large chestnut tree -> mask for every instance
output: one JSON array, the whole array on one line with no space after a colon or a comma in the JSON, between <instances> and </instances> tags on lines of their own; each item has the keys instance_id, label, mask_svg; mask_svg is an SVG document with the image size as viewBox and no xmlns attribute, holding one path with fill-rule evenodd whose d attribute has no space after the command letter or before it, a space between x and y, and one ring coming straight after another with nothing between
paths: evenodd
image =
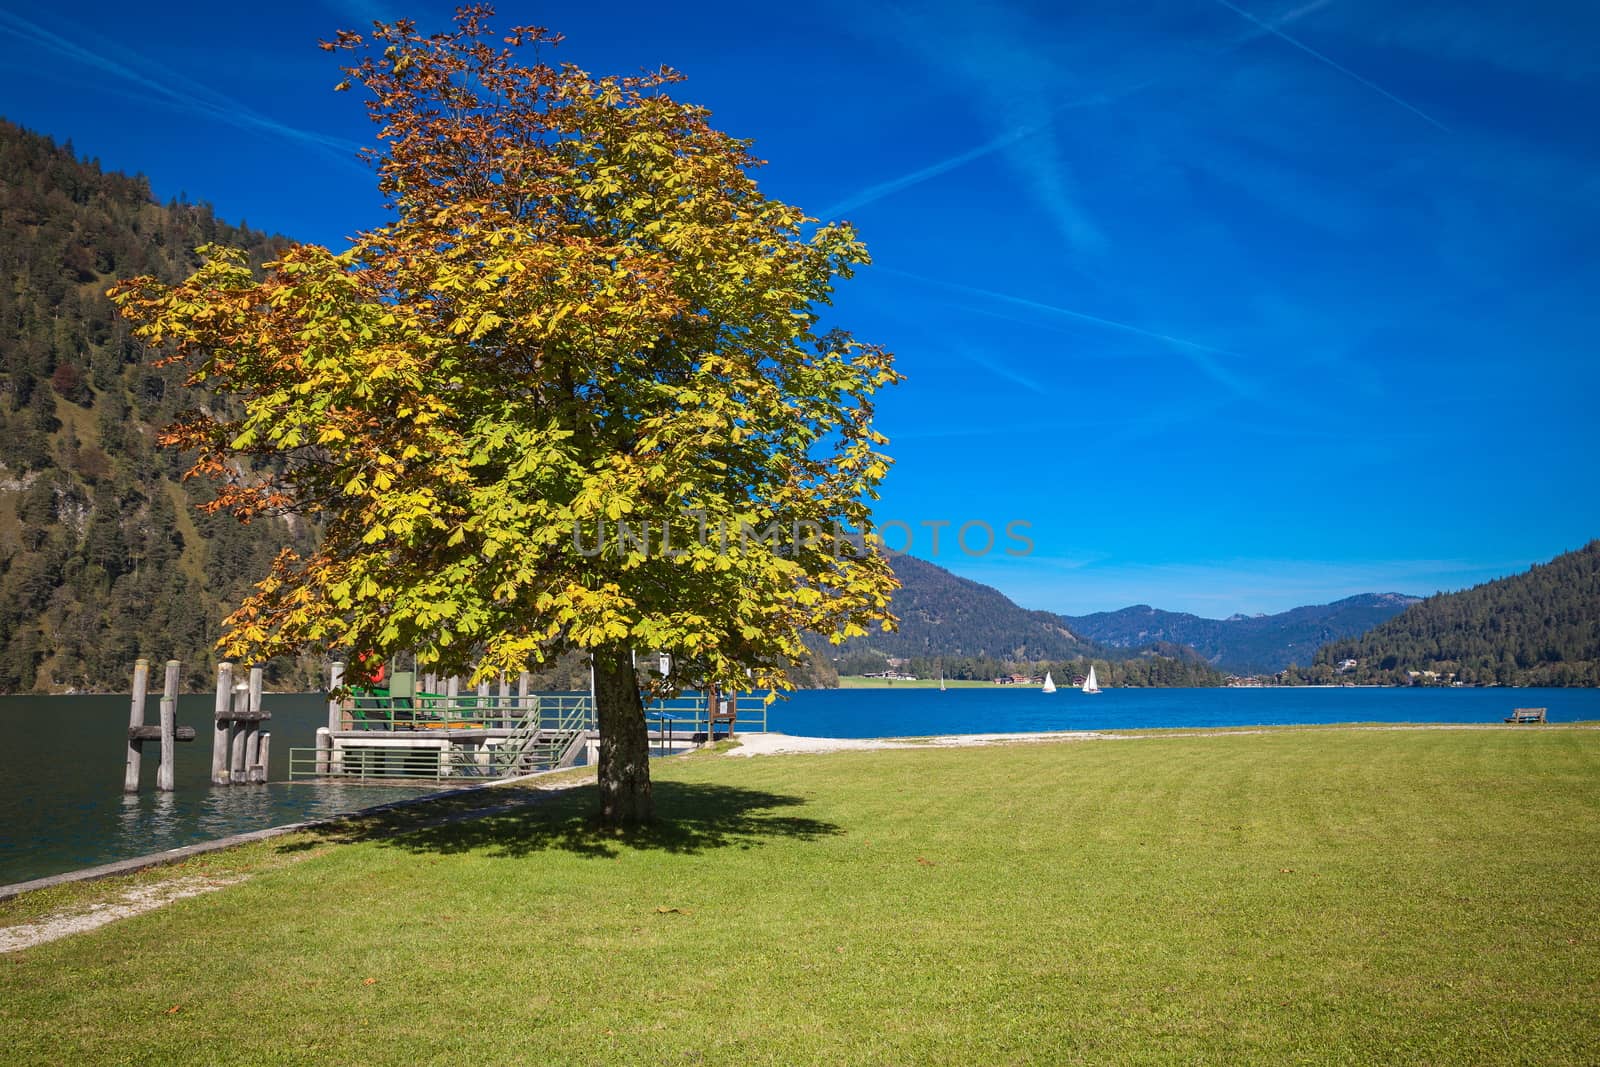
<instances>
[{"instance_id":1,"label":"large chestnut tree","mask_svg":"<svg viewBox=\"0 0 1600 1067\"><path fill-rule=\"evenodd\" d=\"M809 631L841 638L887 622L893 575L874 540L837 536L840 529L871 534L870 502L889 462L873 423L873 392L897 380L889 353L821 323L835 283L868 260L849 225L822 225L760 191L750 143L714 129L704 109L673 98L676 72L606 78L548 60L560 36L530 26L495 35L487 8L464 8L449 31L424 35L408 20L340 34L322 47L346 55L344 88L365 92L379 147L368 152L393 217L342 251L298 244L257 274L240 251L211 247L201 268L176 287L141 277L117 285L112 296L139 333L219 399L166 430L165 443L197 454L192 473L219 481L215 505L245 520L270 511L316 517L324 535L312 554L285 552L228 621L222 651L245 662L307 650L416 654L419 667L484 676L523 669L575 647L594 656L601 814L615 824L652 817L646 724L631 657L635 648L672 651L675 677L725 685L783 686Z\"/></svg>"}]
</instances>

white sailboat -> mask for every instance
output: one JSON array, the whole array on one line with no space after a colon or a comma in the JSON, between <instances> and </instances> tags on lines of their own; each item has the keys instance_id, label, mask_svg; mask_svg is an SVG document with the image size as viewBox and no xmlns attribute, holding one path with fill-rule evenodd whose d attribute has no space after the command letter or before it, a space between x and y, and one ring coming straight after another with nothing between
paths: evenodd
<instances>
[{"instance_id":1,"label":"white sailboat","mask_svg":"<svg viewBox=\"0 0 1600 1067\"><path fill-rule=\"evenodd\" d=\"M1056 687L1051 674L1048 670L1042 686L1042 692L1047 693L1052 693L1056 692Z\"/></svg>"},{"instance_id":2,"label":"white sailboat","mask_svg":"<svg viewBox=\"0 0 1600 1067\"><path fill-rule=\"evenodd\" d=\"M1091 663L1089 670L1082 687L1082 692L1088 694L1094 694L1102 691L1097 681L1095 669Z\"/></svg>"},{"instance_id":3,"label":"white sailboat","mask_svg":"<svg viewBox=\"0 0 1600 1067\"><path fill-rule=\"evenodd\" d=\"M941 666L939 688L941 692L947 691L944 677Z\"/></svg>"}]
</instances>

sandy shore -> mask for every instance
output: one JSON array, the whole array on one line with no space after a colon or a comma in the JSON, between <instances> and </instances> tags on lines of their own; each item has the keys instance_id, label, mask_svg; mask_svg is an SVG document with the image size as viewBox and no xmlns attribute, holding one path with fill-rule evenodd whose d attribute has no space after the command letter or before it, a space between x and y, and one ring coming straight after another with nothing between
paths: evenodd
<instances>
[{"instance_id":1,"label":"sandy shore","mask_svg":"<svg viewBox=\"0 0 1600 1067\"><path fill-rule=\"evenodd\" d=\"M1123 732L1089 731L1069 731L967 734L906 738L837 738L798 736L772 732L739 734L738 745L724 754L731 757L749 757L765 755L823 753L842 751L960 747L1101 740L1169 739L1191 737L1228 738L1298 730L1341 731L1494 730L1529 730L1535 727L1490 723L1382 723L1378 724L1311 724L1278 726L1198 728ZM1599 729L1595 724L1550 724L1536 728Z\"/></svg>"},{"instance_id":2,"label":"sandy shore","mask_svg":"<svg viewBox=\"0 0 1600 1067\"><path fill-rule=\"evenodd\" d=\"M821 753L854 750L872 750L941 747L973 747L989 745L1115 739L1119 736L1095 731L1058 731L1052 732L945 735L922 738L905 738L855 739L795 736L778 733L741 734L737 739L740 744L725 754L734 757L804 753Z\"/></svg>"}]
</instances>

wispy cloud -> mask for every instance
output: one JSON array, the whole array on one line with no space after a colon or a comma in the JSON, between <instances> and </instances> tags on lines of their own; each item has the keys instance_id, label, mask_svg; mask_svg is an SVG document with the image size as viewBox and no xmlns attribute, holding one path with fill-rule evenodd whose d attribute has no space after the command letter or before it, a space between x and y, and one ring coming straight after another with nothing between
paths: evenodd
<instances>
[{"instance_id":1,"label":"wispy cloud","mask_svg":"<svg viewBox=\"0 0 1600 1067\"><path fill-rule=\"evenodd\" d=\"M835 218L1004 150L1012 155L1014 164L1030 179L1046 207L1068 231L1083 235L1087 233L1076 207L1068 199L1059 174L1052 170L1055 148L1050 130L1065 113L1082 108L1111 105L1147 89L1185 77L1190 70L1182 63L1168 63L1159 75L1087 94L1047 108L1043 114L990 140L894 178L869 185L829 206L822 214L823 219ZM1331 4L1335 0L1312 0L1274 19L1264 21L1247 15L1256 26L1213 51L1209 58L1225 54L1270 33L1281 35L1281 28ZM1005 90L1011 100L999 102L1002 113L1019 114L1038 106L1016 104L1018 98L1039 99L1051 95L1040 90L1020 91L1013 83L1018 75L1014 69L1006 69ZM975 73L973 79L986 86L994 83L993 73ZM1019 55L1031 57L1022 40L1014 39L1010 42ZM1046 143L1029 145L1027 139L1042 136ZM1039 66L1031 61L1023 63L1024 68Z\"/></svg>"},{"instance_id":2,"label":"wispy cloud","mask_svg":"<svg viewBox=\"0 0 1600 1067\"><path fill-rule=\"evenodd\" d=\"M1479 3L1466 5L1458 0L1414 0L1387 6L1380 26L1359 18L1350 20L1346 31L1389 48L1403 48L1421 56L1495 68L1539 79L1567 83L1565 88L1592 82L1600 75L1600 50L1593 44L1600 35L1600 5L1550 0L1528 4Z\"/></svg>"},{"instance_id":3,"label":"wispy cloud","mask_svg":"<svg viewBox=\"0 0 1600 1067\"><path fill-rule=\"evenodd\" d=\"M974 148L959 150L906 174L841 199L854 208L997 152L1002 155L1068 247L1093 251L1105 242L1093 218L1079 202L1071 155L1052 127L1052 115L1079 102L1084 94L1065 77L1061 59L1048 48L1030 17L1005 5L987 5L978 12L951 4L882 5L865 12L853 6L851 16L856 25L875 25L879 36L907 49L999 133ZM1074 102L1063 106L1064 96Z\"/></svg>"},{"instance_id":4,"label":"wispy cloud","mask_svg":"<svg viewBox=\"0 0 1600 1067\"><path fill-rule=\"evenodd\" d=\"M25 44L114 77L140 89L164 105L197 116L222 122L245 130L271 134L310 147L351 166L361 166L354 156L359 146L352 141L283 123L146 57L112 54L109 48L95 49L67 38L15 13L0 10L0 30L19 39Z\"/></svg>"},{"instance_id":5,"label":"wispy cloud","mask_svg":"<svg viewBox=\"0 0 1600 1067\"><path fill-rule=\"evenodd\" d=\"M1442 131L1449 132L1449 127L1418 107L1341 64L1284 31L1281 23L1270 23L1263 20L1227 0L1214 0L1220 5L1252 23L1265 32L1284 41L1338 72L1411 112Z\"/></svg>"}]
</instances>

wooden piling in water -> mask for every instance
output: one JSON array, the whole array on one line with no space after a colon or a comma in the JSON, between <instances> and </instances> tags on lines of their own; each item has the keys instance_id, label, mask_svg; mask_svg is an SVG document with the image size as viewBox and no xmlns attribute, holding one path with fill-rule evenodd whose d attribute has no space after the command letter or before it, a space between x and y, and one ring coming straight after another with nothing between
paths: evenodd
<instances>
[{"instance_id":1,"label":"wooden piling in water","mask_svg":"<svg viewBox=\"0 0 1600 1067\"><path fill-rule=\"evenodd\" d=\"M231 709L233 663L224 661L218 664L213 726L211 773L211 782L215 785L229 784L228 759L230 736L228 713Z\"/></svg>"},{"instance_id":2,"label":"wooden piling in water","mask_svg":"<svg viewBox=\"0 0 1600 1067\"><path fill-rule=\"evenodd\" d=\"M160 762L157 773L157 790L171 793L175 788L176 705L180 678L181 665L178 660L173 659L166 662L163 695L159 705L160 737Z\"/></svg>"},{"instance_id":3,"label":"wooden piling in water","mask_svg":"<svg viewBox=\"0 0 1600 1067\"><path fill-rule=\"evenodd\" d=\"M253 781L253 773L260 760L259 751L261 732L259 723L251 721L245 724L245 732L243 775L242 781L247 782Z\"/></svg>"},{"instance_id":4,"label":"wooden piling in water","mask_svg":"<svg viewBox=\"0 0 1600 1067\"><path fill-rule=\"evenodd\" d=\"M249 722L245 717L248 712L248 695L249 689L247 681L240 681L235 684L233 692L232 711L233 719L230 724L230 743L229 776L230 784L242 784L245 780L245 756L248 739Z\"/></svg>"},{"instance_id":5,"label":"wooden piling in water","mask_svg":"<svg viewBox=\"0 0 1600 1067\"><path fill-rule=\"evenodd\" d=\"M233 682L233 664L225 663L219 665L214 721L212 772L213 785L232 785L268 781L270 734L262 728L272 715L262 707L263 671L260 667L250 668L246 680Z\"/></svg>"},{"instance_id":6,"label":"wooden piling in water","mask_svg":"<svg viewBox=\"0 0 1600 1067\"><path fill-rule=\"evenodd\" d=\"M162 696L159 702L158 723L149 727L144 722L149 683L149 660L141 656L135 663L128 730L126 735L127 751L124 784L124 791L131 794L139 792L143 746L147 741L159 744L159 762L156 777L157 790L170 793L175 787L175 743L194 741L197 731L192 727L179 727L176 723L176 708L180 687L181 663L175 659L166 661Z\"/></svg>"},{"instance_id":7,"label":"wooden piling in water","mask_svg":"<svg viewBox=\"0 0 1600 1067\"><path fill-rule=\"evenodd\" d=\"M253 783L266 783L268 779L268 771L270 759L270 746L271 732L259 730L258 763L252 766L249 771L249 780Z\"/></svg>"},{"instance_id":8,"label":"wooden piling in water","mask_svg":"<svg viewBox=\"0 0 1600 1067\"><path fill-rule=\"evenodd\" d=\"M263 667L252 667L249 672L246 694L246 709L252 718L246 723L244 774L243 781L251 783L266 780L257 776L257 767L263 763L260 750L263 734L261 717L262 707Z\"/></svg>"},{"instance_id":9,"label":"wooden piling in water","mask_svg":"<svg viewBox=\"0 0 1600 1067\"><path fill-rule=\"evenodd\" d=\"M328 729L332 732L336 732L342 729L343 708L341 701L330 697L328 704ZM343 683L345 668L345 663L341 661L335 661L331 664L329 689L330 693L340 688Z\"/></svg>"},{"instance_id":10,"label":"wooden piling in water","mask_svg":"<svg viewBox=\"0 0 1600 1067\"><path fill-rule=\"evenodd\" d=\"M144 725L146 694L148 684L149 664L147 659L139 658L135 663L127 745L124 791L128 793L137 793L139 789L142 758L142 741L134 737L134 732Z\"/></svg>"},{"instance_id":11,"label":"wooden piling in water","mask_svg":"<svg viewBox=\"0 0 1600 1067\"><path fill-rule=\"evenodd\" d=\"M315 734L315 746L316 750L315 769L317 774L324 775L331 773L333 744L331 733L326 727L319 727Z\"/></svg>"},{"instance_id":12,"label":"wooden piling in water","mask_svg":"<svg viewBox=\"0 0 1600 1067\"><path fill-rule=\"evenodd\" d=\"M517 707L519 711L525 714L529 708L530 672L523 670L519 675L517 689Z\"/></svg>"},{"instance_id":13,"label":"wooden piling in water","mask_svg":"<svg viewBox=\"0 0 1600 1067\"><path fill-rule=\"evenodd\" d=\"M242 784L245 780L244 770L249 723L234 723L231 732L230 757L230 771L229 776L230 784Z\"/></svg>"}]
</instances>

